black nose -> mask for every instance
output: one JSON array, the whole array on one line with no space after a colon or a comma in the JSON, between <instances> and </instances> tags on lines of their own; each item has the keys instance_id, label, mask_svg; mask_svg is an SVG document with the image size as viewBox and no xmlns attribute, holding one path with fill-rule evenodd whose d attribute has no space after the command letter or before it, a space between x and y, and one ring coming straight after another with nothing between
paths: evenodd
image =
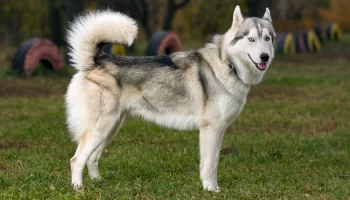
<instances>
[{"instance_id":1,"label":"black nose","mask_svg":"<svg viewBox=\"0 0 350 200\"><path fill-rule=\"evenodd\" d=\"M261 60L265 62L267 62L269 59L269 55L266 53L262 53L260 56Z\"/></svg>"}]
</instances>

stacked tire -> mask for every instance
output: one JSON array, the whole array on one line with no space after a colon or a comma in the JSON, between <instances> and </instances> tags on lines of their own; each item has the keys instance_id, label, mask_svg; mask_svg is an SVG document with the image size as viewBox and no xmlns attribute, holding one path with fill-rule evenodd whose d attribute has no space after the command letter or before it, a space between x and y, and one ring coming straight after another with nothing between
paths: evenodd
<instances>
[{"instance_id":1,"label":"stacked tire","mask_svg":"<svg viewBox=\"0 0 350 200\"><path fill-rule=\"evenodd\" d=\"M278 35L277 33L276 46L276 52L280 54L287 55L291 55L295 54L296 50L296 48L293 34L291 33L279 33Z\"/></svg>"},{"instance_id":2,"label":"stacked tire","mask_svg":"<svg viewBox=\"0 0 350 200\"><path fill-rule=\"evenodd\" d=\"M27 76L31 76L31 75L35 69L36 65L39 63L43 64L47 68L58 71L64 67L64 57L59 51L56 45L51 41L46 39L40 38L32 38L32 39L24 41L19 47L13 57L11 66L12 70L26 75Z\"/></svg>"},{"instance_id":3,"label":"stacked tire","mask_svg":"<svg viewBox=\"0 0 350 200\"><path fill-rule=\"evenodd\" d=\"M321 44L318 38L313 30L309 30L302 32L302 33L304 40L305 48L307 52L316 52L320 51L321 47Z\"/></svg>"},{"instance_id":4,"label":"stacked tire","mask_svg":"<svg viewBox=\"0 0 350 200\"><path fill-rule=\"evenodd\" d=\"M326 42L327 41L335 41L340 40L342 36L342 32L340 27L339 24L335 23L331 23L329 24L318 24L314 26L314 30L317 36L322 44Z\"/></svg>"},{"instance_id":5,"label":"stacked tire","mask_svg":"<svg viewBox=\"0 0 350 200\"><path fill-rule=\"evenodd\" d=\"M182 45L181 41L177 35L175 33L166 31L160 31L154 33L149 40L148 46L146 52L146 56L161 55L165 55L173 53L181 50L182 49Z\"/></svg>"},{"instance_id":6,"label":"stacked tire","mask_svg":"<svg viewBox=\"0 0 350 200\"><path fill-rule=\"evenodd\" d=\"M276 52L285 55L291 55L295 53L316 52L320 51L322 45L329 41L335 41L340 40L342 36L342 32L339 25L336 23L332 23L328 24L316 24L313 29L303 31L299 31L291 33L278 33L277 35Z\"/></svg>"},{"instance_id":7,"label":"stacked tire","mask_svg":"<svg viewBox=\"0 0 350 200\"><path fill-rule=\"evenodd\" d=\"M126 54L125 46L121 44L111 44L107 43L109 44L105 44L102 48L103 51L108 54L113 54L123 56L127 55Z\"/></svg>"}]
</instances>

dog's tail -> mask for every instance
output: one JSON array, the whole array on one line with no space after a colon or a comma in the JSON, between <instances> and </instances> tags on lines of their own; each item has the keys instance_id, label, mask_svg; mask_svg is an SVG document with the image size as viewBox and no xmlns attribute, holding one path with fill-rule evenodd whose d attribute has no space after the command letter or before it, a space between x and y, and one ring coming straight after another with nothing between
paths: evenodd
<instances>
[{"instance_id":1,"label":"dog's tail","mask_svg":"<svg viewBox=\"0 0 350 200\"><path fill-rule=\"evenodd\" d=\"M77 18L69 27L67 39L71 51L69 54L73 66L79 70L87 70L93 68L95 63L93 58L100 52L103 43L122 43L130 46L133 42L137 34L138 30L137 24L134 20L127 16L118 12L113 12L109 10L104 11L99 11L89 12L84 15Z\"/></svg>"}]
</instances>

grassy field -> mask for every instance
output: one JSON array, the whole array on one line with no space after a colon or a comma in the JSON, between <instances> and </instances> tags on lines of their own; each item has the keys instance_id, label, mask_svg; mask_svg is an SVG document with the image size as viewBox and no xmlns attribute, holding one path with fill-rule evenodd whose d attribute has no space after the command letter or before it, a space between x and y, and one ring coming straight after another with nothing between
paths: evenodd
<instances>
[{"instance_id":1,"label":"grassy field","mask_svg":"<svg viewBox=\"0 0 350 200\"><path fill-rule=\"evenodd\" d=\"M71 76L72 69L56 75L44 71L31 78L20 78L8 73L6 68L1 68L0 87L0 199L280 199L350 199L350 193L350 66L350 61L340 57L327 58L326 53L322 53L277 58L260 85L254 87L249 95L245 108L239 117L226 132L221 153L218 179L221 189L220 193L202 192L199 176L198 131L187 132L166 129L136 118L127 118L119 133L103 153L100 163L100 168L103 180L98 182L90 181L85 170L84 174L85 193L76 193L70 185L70 160L77 146L71 141L65 125L64 104L63 96Z\"/></svg>"}]
</instances>

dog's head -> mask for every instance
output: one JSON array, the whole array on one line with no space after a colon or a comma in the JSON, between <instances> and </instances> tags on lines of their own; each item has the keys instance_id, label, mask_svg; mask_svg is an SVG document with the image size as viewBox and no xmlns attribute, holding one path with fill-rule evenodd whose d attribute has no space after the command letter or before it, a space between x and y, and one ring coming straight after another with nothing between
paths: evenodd
<instances>
[{"instance_id":1,"label":"dog's head","mask_svg":"<svg viewBox=\"0 0 350 200\"><path fill-rule=\"evenodd\" d=\"M226 32L224 36L222 53L223 55L223 59L236 69L234 69L239 77L245 84L254 85L260 82L264 74L268 68L274 56L274 43L276 35L272 23L270 12L268 8L266 8L266 12L262 18L257 18L253 17L249 18L244 18L238 5L236 7L233 14L233 20L231 28Z\"/></svg>"}]
</instances>

